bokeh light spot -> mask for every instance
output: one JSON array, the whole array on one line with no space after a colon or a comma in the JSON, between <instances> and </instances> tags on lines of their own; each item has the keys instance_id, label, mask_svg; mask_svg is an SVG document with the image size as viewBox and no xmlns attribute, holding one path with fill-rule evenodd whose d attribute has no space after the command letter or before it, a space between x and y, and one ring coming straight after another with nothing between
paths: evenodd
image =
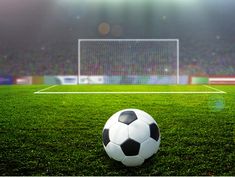
<instances>
[{"instance_id":1,"label":"bokeh light spot","mask_svg":"<svg viewBox=\"0 0 235 177\"><path fill-rule=\"evenodd\" d=\"M103 22L99 24L98 29L99 33L102 35L107 35L110 31L110 27L109 23L105 22Z\"/></svg>"},{"instance_id":2,"label":"bokeh light spot","mask_svg":"<svg viewBox=\"0 0 235 177\"><path fill-rule=\"evenodd\" d=\"M213 111L218 112L216 111L221 111L225 108L225 104L223 96L214 95L210 97L208 103L209 108Z\"/></svg>"}]
</instances>

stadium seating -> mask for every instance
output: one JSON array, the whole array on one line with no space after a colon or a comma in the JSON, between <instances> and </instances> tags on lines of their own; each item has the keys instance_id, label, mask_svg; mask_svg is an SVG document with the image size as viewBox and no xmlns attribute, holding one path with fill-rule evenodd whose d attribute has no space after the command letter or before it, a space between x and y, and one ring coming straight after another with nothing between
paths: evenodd
<instances>
[{"instance_id":1,"label":"stadium seating","mask_svg":"<svg viewBox=\"0 0 235 177\"><path fill-rule=\"evenodd\" d=\"M0 75L22 76L31 75L76 75L78 71L77 62L78 64L77 53L77 43L71 40L57 42L53 40L47 43L43 42L43 45L32 45L24 50L12 50L12 48L5 48L3 52L0 55ZM235 75L235 52L233 49L233 41L231 40L213 39L219 41L205 41L193 39L182 39L180 42L180 73L183 75L193 75L197 74L206 75L229 75L227 76ZM84 70L86 70L86 74L97 74L102 73L103 67L109 67L109 62L116 62L109 59L108 60L104 58L106 65L100 66L87 63ZM130 63L126 63L126 68L117 65L116 71L112 71L114 75L129 74L133 74L136 70L135 66ZM143 67L138 73L146 73L146 71L152 72L154 69L159 67L150 62L146 64L144 60L144 56L138 56L135 62L139 62L142 63ZM96 56L97 51L94 51L94 61ZM133 57L135 52L133 49ZM150 55L151 57L155 57Z\"/></svg>"}]
</instances>

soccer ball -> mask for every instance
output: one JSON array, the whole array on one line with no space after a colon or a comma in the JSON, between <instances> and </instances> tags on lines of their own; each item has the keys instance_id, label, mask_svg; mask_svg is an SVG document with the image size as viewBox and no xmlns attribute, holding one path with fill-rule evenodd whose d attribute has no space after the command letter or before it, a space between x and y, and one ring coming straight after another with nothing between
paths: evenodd
<instances>
[{"instance_id":1,"label":"soccer ball","mask_svg":"<svg viewBox=\"0 0 235 177\"><path fill-rule=\"evenodd\" d=\"M121 162L127 166L138 166L144 163L144 161L150 157L158 151L160 143L160 131L158 126L155 120L147 113L143 111L136 109L126 109L118 112L111 116L104 126L103 131L103 145L105 150L109 157L113 159Z\"/></svg>"}]
</instances>

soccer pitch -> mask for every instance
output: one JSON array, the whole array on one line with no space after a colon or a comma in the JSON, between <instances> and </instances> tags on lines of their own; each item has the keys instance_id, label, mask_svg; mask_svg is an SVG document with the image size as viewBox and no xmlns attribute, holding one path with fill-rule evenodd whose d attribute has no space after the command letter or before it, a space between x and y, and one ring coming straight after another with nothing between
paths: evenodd
<instances>
[{"instance_id":1,"label":"soccer pitch","mask_svg":"<svg viewBox=\"0 0 235 177\"><path fill-rule=\"evenodd\" d=\"M235 90L234 86L217 86L190 85L186 86L130 85L90 85L68 86L0 86L0 94L0 175L104 175L204 175L235 175ZM160 151L139 167L129 168L108 158L102 146L102 130L105 123L113 113L125 108L137 108L145 111L154 117L160 127L161 137Z\"/></svg>"}]
</instances>

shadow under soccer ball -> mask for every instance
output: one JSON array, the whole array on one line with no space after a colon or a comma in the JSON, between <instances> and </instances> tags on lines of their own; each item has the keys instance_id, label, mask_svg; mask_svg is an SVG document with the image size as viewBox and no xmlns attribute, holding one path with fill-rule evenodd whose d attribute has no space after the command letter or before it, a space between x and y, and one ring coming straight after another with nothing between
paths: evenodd
<instances>
[{"instance_id":1,"label":"shadow under soccer ball","mask_svg":"<svg viewBox=\"0 0 235 177\"><path fill-rule=\"evenodd\" d=\"M143 111L136 109L126 109L118 112L111 116L104 126L103 133L103 145L106 152L110 158L122 162L126 166L130 166L132 167L141 165L154 154L158 151L160 144L160 130L155 120L147 113Z\"/></svg>"}]
</instances>

